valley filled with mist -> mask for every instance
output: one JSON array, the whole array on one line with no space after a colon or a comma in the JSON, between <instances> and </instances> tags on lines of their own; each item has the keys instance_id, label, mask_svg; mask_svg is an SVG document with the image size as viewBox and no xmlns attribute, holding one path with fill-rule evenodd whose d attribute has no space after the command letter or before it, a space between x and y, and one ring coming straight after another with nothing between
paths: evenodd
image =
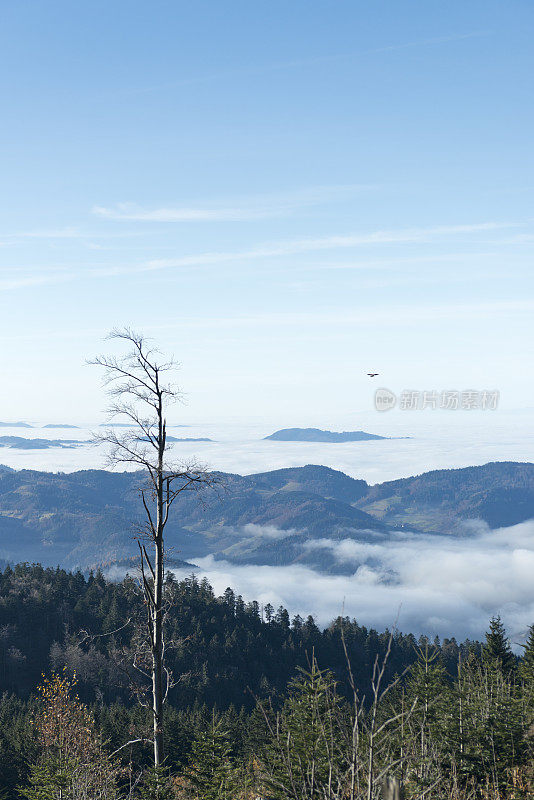
<instances>
[{"instance_id":1,"label":"valley filled with mist","mask_svg":"<svg viewBox=\"0 0 534 800\"><path fill-rule=\"evenodd\" d=\"M490 615L500 612L517 643L523 641L534 610L531 576L534 566L534 466L525 458L534 448L529 413L501 413L497 426L479 413L461 423L441 413L430 419L404 412L382 415L358 414L358 428L389 438L349 442L269 441L266 423L183 424L170 428L173 459L197 458L218 476L219 485L197 497L185 496L168 526L169 565L180 579L192 573L207 577L218 592L230 585L248 600L287 606L291 613L312 614L324 625L343 609L364 623L386 628L397 618L400 629L428 635L481 636ZM106 472L104 448L90 443L101 424L53 431L63 444L39 449L0 448L0 524L0 557L6 564L26 561L84 571L101 568L113 580L137 571L135 533L143 522L138 490L144 484L141 474ZM30 427L4 427L2 434L32 440L49 438L50 422Z\"/></svg>"}]
</instances>

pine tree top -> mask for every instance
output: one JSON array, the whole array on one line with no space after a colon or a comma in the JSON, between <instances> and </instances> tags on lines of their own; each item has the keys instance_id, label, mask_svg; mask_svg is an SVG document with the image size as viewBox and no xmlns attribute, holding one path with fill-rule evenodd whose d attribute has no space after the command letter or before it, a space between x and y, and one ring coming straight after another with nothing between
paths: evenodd
<instances>
[{"instance_id":1,"label":"pine tree top","mask_svg":"<svg viewBox=\"0 0 534 800\"><path fill-rule=\"evenodd\" d=\"M486 633L486 641L483 647L483 653L486 660L491 663L497 666L505 672L512 670L516 662L515 657L512 652L505 628L499 615L490 618L489 629Z\"/></svg>"},{"instance_id":2,"label":"pine tree top","mask_svg":"<svg viewBox=\"0 0 534 800\"><path fill-rule=\"evenodd\" d=\"M526 643L524 646L523 661L524 666L534 670L534 623L529 628Z\"/></svg>"}]
</instances>

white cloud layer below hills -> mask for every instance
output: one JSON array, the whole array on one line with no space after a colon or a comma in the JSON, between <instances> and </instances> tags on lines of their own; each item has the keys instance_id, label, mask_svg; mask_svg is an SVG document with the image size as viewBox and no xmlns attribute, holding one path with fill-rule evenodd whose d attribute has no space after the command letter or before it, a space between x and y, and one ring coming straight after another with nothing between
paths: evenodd
<instances>
[{"instance_id":1,"label":"white cloud layer below hills","mask_svg":"<svg viewBox=\"0 0 534 800\"><path fill-rule=\"evenodd\" d=\"M515 646L523 641L528 626L534 622L534 520L507 528L492 530L481 521L466 525L464 537L456 537L404 533L392 541L368 544L345 540L338 541L318 540L309 543L309 549L329 549L340 563L354 571L349 575L323 574L303 565L281 567L263 566L237 566L209 557L196 560L201 575L206 575L218 595L229 585L247 600L256 599L263 604L284 605L291 613L312 614L324 625L341 613L354 617L362 624L379 629L393 626L397 617L400 631L433 635L481 638L491 616L500 612ZM176 574L182 578L187 570Z\"/></svg>"},{"instance_id":2,"label":"white cloud layer below hills","mask_svg":"<svg viewBox=\"0 0 534 800\"><path fill-rule=\"evenodd\" d=\"M363 544L347 540L334 543L318 540L309 547L328 550L351 571L350 575L325 575L301 564L286 567L236 566L209 558L196 560L218 593L230 585L249 599L285 605L292 613L313 614L324 625L343 610L362 624L379 628L393 625L398 613L401 630L443 635L481 637L492 614L501 612L514 642L520 642L528 625L534 623L534 521L492 532L482 523L474 523L462 538L405 534L390 543ZM209 436L213 441L176 443L175 456L187 459L193 455L214 469L244 474L307 464L322 464L374 483L422 473L434 469L447 469L500 461L531 461L534 448L533 408L515 412L426 412L356 413L342 419L195 423L170 430L177 438ZM80 469L103 469L105 462L102 449L84 445L71 449L23 450L0 448L0 463L16 468L71 472ZM364 430L386 436L413 437L342 444L262 441L275 429L299 425L335 430ZM77 429L44 428L37 425L33 428L0 428L0 434L33 438L89 440L91 428L84 426ZM275 541L283 535L271 526L250 526L242 533Z\"/></svg>"}]
</instances>

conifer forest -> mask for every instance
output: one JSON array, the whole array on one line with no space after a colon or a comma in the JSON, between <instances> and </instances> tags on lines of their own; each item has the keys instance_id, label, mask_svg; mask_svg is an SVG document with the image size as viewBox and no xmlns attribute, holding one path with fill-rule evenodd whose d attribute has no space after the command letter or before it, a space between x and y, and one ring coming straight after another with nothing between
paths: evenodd
<instances>
[{"instance_id":1,"label":"conifer forest","mask_svg":"<svg viewBox=\"0 0 534 800\"><path fill-rule=\"evenodd\" d=\"M145 677L147 654L142 640L146 608L142 592L133 576L112 584L99 573L87 575L22 563L0 574L0 790L4 798L179 798L190 800L242 800L261 797L276 800L356 800L386 796L384 786L396 780L406 798L532 798L534 695L534 625L520 657L513 653L500 618L490 619L484 641L429 640L393 630L377 632L341 616L321 630L312 617L291 619L286 609L244 601L229 588L217 598L206 580L192 577L178 582L168 573L165 588L170 611L165 619L169 684L164 727L165 761L155 769L150 747L152 721Z\"/></svg>"}]
</instances>

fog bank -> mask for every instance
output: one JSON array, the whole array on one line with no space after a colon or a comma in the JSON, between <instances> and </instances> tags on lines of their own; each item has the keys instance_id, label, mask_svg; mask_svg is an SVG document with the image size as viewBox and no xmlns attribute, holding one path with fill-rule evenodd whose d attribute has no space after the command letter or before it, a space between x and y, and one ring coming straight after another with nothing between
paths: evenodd
<instances>
[{"instance_id":1,"label":"fog bank","mask_svg":"<svg viewBox=\"0 0 534 800\"><path fill-rule=\"evenodd\" d=\"M313 614L323 626L342 613L354 617L362 624L380 629L392 626L398 615L398 627L403 631L419 634L481 638L492 614L500 613L514 643L523 642L528 626L534 622L534 520L494 531L481 522L468 523L461 537L404 533L392 541L381 543L359 543L349 539L338 541L320 539L308 543L308 548L327 548L339 562L355 568L351 575L322 574L303 565L277 566L238 566L209 557L193 560L200 567L198 574L206 576L218 595L229 585L246 600L255 599L264 604L283 605L293 614ZM188 574L186 570L175 572L181 578Z\"/></svg>"}]
</instances>

